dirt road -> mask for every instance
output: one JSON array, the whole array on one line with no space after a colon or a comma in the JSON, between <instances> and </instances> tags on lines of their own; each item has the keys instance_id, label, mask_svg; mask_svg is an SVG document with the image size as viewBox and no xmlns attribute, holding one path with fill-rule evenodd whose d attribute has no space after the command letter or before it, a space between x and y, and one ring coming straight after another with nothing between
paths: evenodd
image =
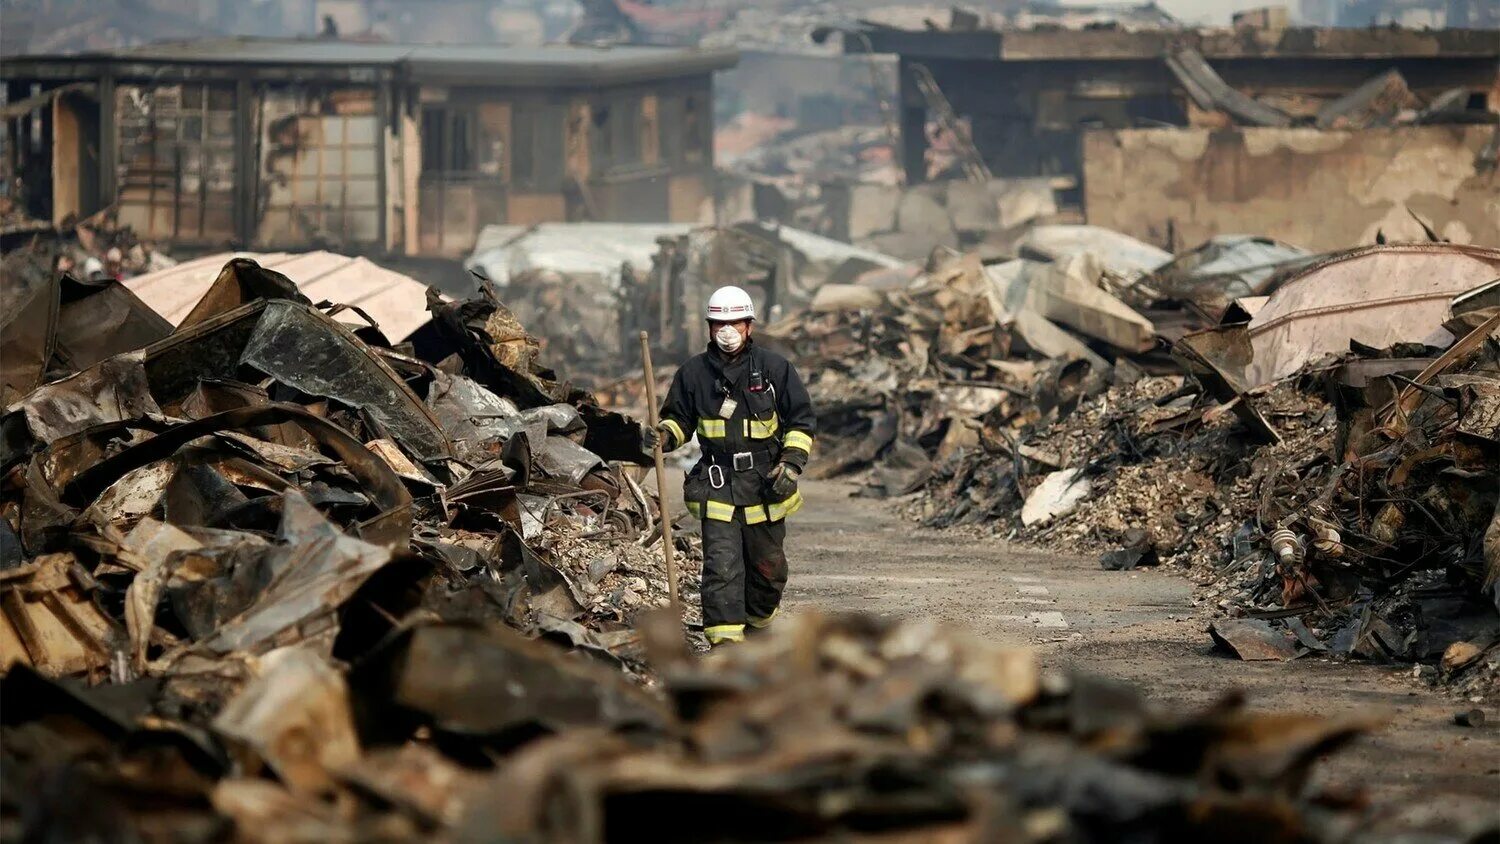
<instances>
[{"instance_id":1,"label":"dirt road","mask_svg":"<svg viewBox=\"0 0 1500 844\"><path fill-rule=\"evenodd\" d=\"M1488 700L1490 724L1477 730L1453 725L1453 712L1473 705L1419 689L1394 669L1305 658L1289 663L1244 663L1212 653L1205 630L1210 614L1193 606L1189 582L1168 572L1104 572L1093 558L1045 553L918 528L894 516L888 503L850 497L853 486L828 481L803 484L809 504L793 521L788 543L793 572L786 599L787 609L857 610L965 624L976 634L1019 645L1035 646L1049 666L1072 665L1137 683L1159 702L1185 706L1206 704L1233 687L1245 690L1256 707L1287 711L1375 714L1389 723L1384 730L1331 759L1321 768L1326 782L1337 787L1368 788L1373 798L1418 797L1412 811L1451 817L1500 816L1500 714Z\"/></svg>"}]
</instances>

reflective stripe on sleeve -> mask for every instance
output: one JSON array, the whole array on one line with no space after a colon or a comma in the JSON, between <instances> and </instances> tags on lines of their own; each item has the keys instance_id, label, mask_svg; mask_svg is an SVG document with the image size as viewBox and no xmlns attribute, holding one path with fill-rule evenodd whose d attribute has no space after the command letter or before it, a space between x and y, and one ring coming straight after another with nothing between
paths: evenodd
<instances>
[{"instance_id":1,"label":"reflective stripe on sleeve","mask_svg":"<svg viewBox=\"0 0 1500 844\"><path fill-rule=\"evenodd\" d=\"M673 448L680 446L686 443L688 438L681 427L675 420L669 419L664 419L661 424L668 429L673 436Z\"/></svg>"},{"instance_id":2,"label":"reflective stripe on sleeve","mask_svg":"<svg viewBox=\"0 0 1500 844\"><path fill-rule=\"evenodd\" d=\"M697 432L700 437L711 438L722 438L726 436L726 424L724 419L700 419L697 428Z\"/></svg>"},{"instance_id":3,"label":"reflective stripe on sleeve","mask_svg":"<svg viewBox=\"0 0 1500 844\"><path fill-rule=\"evenodd\" d=\"M803 500L800 490L784 500L767 505L770 521L779 521L797 512L803 506Z\"/></svg>"},{"instance_id":4,"label":"reflective stripe on sleeve","mask_svg":"<svg viewBox=\"0 0 1500 844\"><path fill-rule=\"evenodd\" d=\"M810 454L813 444L813 438L808 434L804 432L796 430L792 430L787 433L783 443L783 448L798 448Z\"/></svg>"},{"instance_id":5,"label":"reflective stripe on sleeve","mask_svg":"<svg viewBox=\"0 0 1500 844\"><path fill-rule=\"evenodd\" d=\"M685 502L688 511L693 517L701 519L702 517L702 506L699 502L693 501Z\"/></svg>"}]
</instances>

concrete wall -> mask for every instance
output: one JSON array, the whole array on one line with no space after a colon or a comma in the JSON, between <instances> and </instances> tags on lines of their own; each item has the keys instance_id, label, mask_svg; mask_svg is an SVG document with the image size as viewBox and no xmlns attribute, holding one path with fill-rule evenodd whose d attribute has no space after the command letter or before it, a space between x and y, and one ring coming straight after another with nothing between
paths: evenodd
<instances>
[{"instance_id":1,"label":"concrete wall","mask_svg":"<svg viewBox=\"0 0 1500 844\"><path fill-rule=\"evenodd\" d=\"M1422 239L1423 232L1407 211L1407 207L1430 223L1440 235L1457 243L1500 244L1500 174L1476 170L1477 156L1496 130L1489 126L1428 126L1344 131L1275 128L1103 130L1087 132L1083 142L1084 208L1088 223L1113 228L1169 249L1191 246L1218 233L1263 234L1317 251L1372 242L1381 229L1390 240Z\"/></svg>"}]
</instances>

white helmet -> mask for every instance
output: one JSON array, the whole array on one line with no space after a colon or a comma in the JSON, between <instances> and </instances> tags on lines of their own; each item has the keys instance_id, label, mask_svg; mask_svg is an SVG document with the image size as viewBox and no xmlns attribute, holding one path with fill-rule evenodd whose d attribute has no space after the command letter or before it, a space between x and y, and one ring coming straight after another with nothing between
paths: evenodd
<instances>
[{"instance_id":1,"label":"white helmet","mask_svg":"<svg viewBox=\"0 0 1500 844\"><path fill-rule=\"evenodd\" d=\"M708 320L718 322L734 322L747 319L752 320L756 318L754 302L746 291L736 286L724 286L716 290L709 298L706 315Z\"/></svg>"}]
</instances>

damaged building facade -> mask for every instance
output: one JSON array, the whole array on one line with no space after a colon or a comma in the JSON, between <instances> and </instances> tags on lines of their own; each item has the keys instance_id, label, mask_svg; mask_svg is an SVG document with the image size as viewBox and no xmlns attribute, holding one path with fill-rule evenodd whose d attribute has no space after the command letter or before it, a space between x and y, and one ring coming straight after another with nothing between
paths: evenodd
<instances>
[{"instance_id":1,"label":"damaged building facade","mask_svg":"<svg viewBox=\"0 0 1500 844\"><path fill-rule=\"evenodd\" d=\"M712 195L712 72L734 64L734 51L644 47L634 48L426 46L328 41L237 38L193 43L170 43L84 55L19 57L5 62L8 171L30 216L58 222L115 205L120 219L143 238L187 249L232 246L269 250L336 248L344 251L434 256L466 255L485 224L588 220L695 221Z\"/></svg>"},{"instance_id":2,"label":"damaged building facade","mask_svg":"<svg viewBox=\"0 0 1500 844\"><path fill-rule=\"evenodd\" d=\"M909 185L930 177L934 127L948 106L963 121L986 168L998 178L1061 177L1077 185L1061 197L1089 220L1172 249L1227 230L1254 231L1312 248L1332 248L1373 236L1398 216L1409 224L1408 205L1445 235L1467 241L1500 227L1500 210L1495 204L1496 112L1500 112L1500 32L1493 30L1307 29L1242 24L1232 29L994 29L956 15L952 26L921 31L869 25L844 42L846 52L896 54L900 65L900 159ZM1336 231L1312 227L1305 212L1312 202L1345 219Z\"/></svg>"}]
</instances>

